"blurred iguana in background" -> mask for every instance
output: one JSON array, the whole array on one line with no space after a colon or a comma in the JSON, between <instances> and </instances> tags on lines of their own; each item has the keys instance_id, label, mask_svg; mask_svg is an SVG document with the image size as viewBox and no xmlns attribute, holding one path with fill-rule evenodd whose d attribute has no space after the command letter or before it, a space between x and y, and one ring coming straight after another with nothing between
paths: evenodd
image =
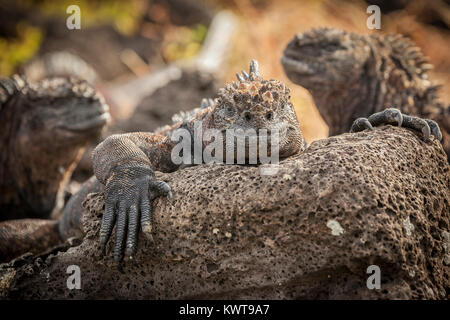
<instances>
[{"instance_id":1,"label":"blurred iguana in background","mask_svg":"<svg viewBox=\"0 0 450 320\"><path fill-rule=\"evenodd\" d=\"M450 109L439 101L436 93L440 86L432 83L428 78L427 71L433 67L419 49L408 39L400 35L360 35L331 28L319 28L295 36L287 46L281 60L286 74L293 82L302 86L309 90L321 115L329 126L329 135L336 135L346 132L357 117L365 117L389 107L399 108L404 113L434 120L438 123L442 131L444 149L450 158Z\"/></svg>"},{"instance_id":2,"label":"blurred iguana in background","mask_svg":"<svg viewBox=\"0 0 450 320\"><path fill-rule=\"evenodd\" d=\"M29 83L22 77L16 75L9 78L0 79L0 143L2 151L0 157L0 221L11 219L28 218L50 218L53 213L56 218L64 203L64 190L87 144L95 140L110 119L109 110L103 99L86 81L73 78L50 78L34 83Z\"/></svg>"}]
</instances>

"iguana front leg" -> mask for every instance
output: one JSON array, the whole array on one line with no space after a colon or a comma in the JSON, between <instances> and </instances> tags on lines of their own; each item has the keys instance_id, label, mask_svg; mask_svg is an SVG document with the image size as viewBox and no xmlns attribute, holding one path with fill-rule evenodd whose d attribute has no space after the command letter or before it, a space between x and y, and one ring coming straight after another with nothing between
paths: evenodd
<instances>
[{"instance_id":1,"label":"iguana front leg","mask_svg":"<svg viewBox=\"0 0 450 320\"><path fill-rule=\"evenodd\" d=\"M139 223L143 232L147 237L151 238L152 226L152 201L157 197L162 195L172 198L171 188L165 182L155 180L154 170L169 172L176 170L177 166L172 163L170 155L174 144L168 137L156 134L146 133L132 133L128 134L116 135L111 136L97 146L93 153L93 164L94 172L99 181L105 185L105 207L100 234L100 245L103 252L112 232L114 225L116 225L114 252L114 261L122 261L124 250L127 257L132 259L135 254L137 246Z\"/></svg>"},{"instance_id":2,"label":"iguana front leg","mask_svg":"<svg viewBox=\"0 0 450 320\"><path fill-rule=\"evenodd\" d=\"M435 121L402 114L397 108L388 108L383 111L373 114L367 118L359 118L355 120L351 128L350 132L358 132L367 129L373 130L373 126L379 126L388 124L397 125L401 127L409 128L421 132L425 141L428 141L431 134L435 136L440 142L442 139L442 134L438 125Z\"/></svg>"}]
</instances>

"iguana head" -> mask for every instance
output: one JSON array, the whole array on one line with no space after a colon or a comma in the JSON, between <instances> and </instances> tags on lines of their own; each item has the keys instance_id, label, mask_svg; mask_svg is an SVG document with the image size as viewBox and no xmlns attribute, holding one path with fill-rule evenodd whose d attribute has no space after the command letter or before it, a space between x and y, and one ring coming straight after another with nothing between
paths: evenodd
<instances>
[{"instance_id":1,"label":"iguana head","mask_svg":"<svg viewBox=\"0 0 450 320\"><path fill-rule=\"evenodd\" d=\"M224 133L228 130L232 130L237 133L242 132L251 132L251 130L255 130L258 136L266 134L270 145L271 133L277 131L279 134L279 157L286 157L299 151L303 146L303 138L297 118L290 99L290 90L281 82L277 80L266 80L261 77L257 62L252 59L248 75L245 71L237 75L238 80L219 90L219 96L214 105L212 112L213 126Z\"/></svg>"},{"instance_id":2,"label":"iguana head","mask_svg":"<svg viewBox=\"0 0 450 320\"><path fill-rule=\"evenodd\" d=\"M285 71L289 79L311 91L313 95L316 93L321 94L344 89L349 87L359 80L361 75L364 71L364 66L371 53L370 47L363 36L335 29L327 28L322 28L318 29L314 29L305 33L296 35L287 46L283 54L281 61Z\"/></svg>"},{"instance_id":3,"label":"iguana head","mask_svg":"<svg viewBox=\"0 0 450 320\"><path fill-rule=\"evenodd\" d=\"M21 199L26 201L34 212L48 212L53 208L57 191L68 179L80 157L85 146L99 135L110 118L108 107L103 100L87 82L71 78L50 78L34 83L27 83L21 76L14 76L10 78L0 80L0 141L2 151L0 173L0 178L7 176L9 181L13 181L17 188L22 192ZM36 197L32 199L27 196Z\"/></svg>"},{"instance_id":4,"label":"iguana head","mask_svg":"<svg viewBox=\"0 0 450 320\"><path fill-rule=\"evenodd\" d=\"M22 91L19 99L21 100L20 128L18 133L26 135L29 140L34 146L38 145L42 148L50 147L52 151L61 148L68 148L70 144L85 143L94 136L98 135L110 118L109 110L102 97L97 94L93 87L89 85L86 81L73 78L49 78L36 83L30 83Z\"/></svg>"}]
</instances>

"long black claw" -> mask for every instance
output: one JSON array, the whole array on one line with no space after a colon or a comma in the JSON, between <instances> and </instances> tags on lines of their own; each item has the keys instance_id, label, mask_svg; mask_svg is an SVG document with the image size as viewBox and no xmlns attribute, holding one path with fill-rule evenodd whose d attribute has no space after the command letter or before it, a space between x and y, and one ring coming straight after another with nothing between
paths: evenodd
<instances>
[{"instance_id":1,"label":"long black claw","mask_svg":"<svg viewBox=\"0 0 450 320\"><path fill-rule=\"evenodd\" d=\"M116 205L115 201L112 201L107 199L105 203L105 209L104 214L102 218L102 223L100 233L100 248L102 252L103 256L105 254L106 250L106 245L111 235L114 225L116 219L115 210L115 205Z\"/></svg>"},{"instance_id":2,"label":"long black claw","mask_svg":"<svg viewBox=\"0 0 450 320\"><path fill-rule=\"evenodd\" d=\"M433 120L425 119L425 120L429 126L431 130L431 133L435 136L438 141L442 141L442 134L438 124L434 121Z\"/></svg>"},{"instance_id":3,"label":"long black claw","mask_svg":"<svg viewBox=\"0 0 450 320\"><path fill-rule=\"evenodd\" d=\"M139 213L138 208L136 204L132 204L129 209L128 222L128 229L125 255L130 259L132 260L136 252L137 243L138 239L138 233Z\"/></svg>"},{"instance_id":4,"label":"long black claw","mask_svg":"<svg viewBox=\"0 0 450 320\"><path fill-rule=\"evenodd\" d=\"M427 126L424 126L422 127L422 131L423 137L425 141L429 141L430 135L431 135L431 131L427 123Z\"/></svg>"},{"instance_id":5,"label":"long black claw","mask_svg":"<svg viewBox=\"0 0 450 320\"><path fill-rule=\"evenodd\" d=\"M150 194L143 194L141 198L141 202L140 206L141 212L141 227L142 231L148 240L153 241L152 232L153 228L152 219L152 209L150 201L159 196L166 196L169 200L173 200L173 195L171 189L169 185L163 181L152 181L149 185L149 190ZM151 195L151 197L148 196Z\"/></svg>"},{"instance_id":6,"label":"long black claw","mask_svg":"<svg viewBox=\"0 0 450 320\"><path fill-rule=\"evenodd\" d=\"M372 126L378 126L388 124L394 125L395 124L401 127L403 123L403 116L401 112L397 109L395 108L388 108L380 112L372 114L368 119Z\"/></svg>"},{"instance_id":7,"label":"long black claw","mask_svg":"<svg viewBox=\"0 0 450 320\"><path fill-rule=\"evenodd\" d=\"M142 231L148 240L153 240L152 235L152 210L151 203L149 197L148 191L144 191L141 197L140 203L141 219L141 227Z\"/></svg>"},{"instance_id":8,"label":"long black claw","mask_svg":"<svg viewBox=\"0 0 450 320\"><path fill-rule=\"evenodd\" d=\"M125 201L121 201L120 205L119 206L119 210L116 228L115 238L114 251L114 260L118 262L122 260L123 254L123 248L125 236L125 231L127 220L127 215Z\"/></svg>"},{"instance_id":9,"label":"long black claw","mask_svg":"<svg viewBox=\"0 0 450 320\"><path fill-rule=\"evenodd\" d=\"M362 131L366 129L373 130L373 127L367 118L359 118L354 121L350 130L350 132L358 132Z\"/></svg>"},{"instance_id":10,"label":"long black claw","mask_svg":"<svg viewBox=\"0 0 450 320\"><path fill-rule=\"evenodd\" d=\"M162 196L166 196L170 199L172 198L172 194L171 189L169 185L163 181L152 181L149 186L150 189L155 197Z\"/></svg>"},{"instance_id":11,"label":"long black claw","mask_svg":"<svg viewBox=\"0 0 450 320\"><path fill-rule=\"evenodd\" d=\"M415 130L422 132L424 141L429 141L430 135L431 135L431 131L430 127L427 122L423 119L417 117L404 115L403 127L409 128Z\"/></svg>"}]
</instances>

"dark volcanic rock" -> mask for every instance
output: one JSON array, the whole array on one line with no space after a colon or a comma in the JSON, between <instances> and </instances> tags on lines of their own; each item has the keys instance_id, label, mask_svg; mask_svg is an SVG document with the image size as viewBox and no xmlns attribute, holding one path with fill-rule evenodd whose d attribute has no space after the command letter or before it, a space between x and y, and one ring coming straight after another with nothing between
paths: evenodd
<instances>
[{"instance_id":1,"label":"dark volcanic rock","mask_svg":"<svg viewBox=\"0 0 450 320\"><path fill-rule=\"evenodd\" d=\"M282 161L277 175L261 176L259 168L233 165L207 165L185 169L172 174L157 174L172 186L175 198L172 204L163 199L156 200L154 213L155 231L153 244L142 239L135 264L126 263L122 273L116 269L110 250L106 257L101 257L97 244L103 201L102 194L91 194L85 204L88 209L82 221L86 236L81 244L66 251L34 258L30 257L0 267L0 294L9 298L188 298L267 298L274 299L399 298L444 299L449 286L450 240L449 226L450 172L445 153L438 142L425 143L409 130L384 127L374 131L343 135L314 142L304 154ZM381 268L381 289L371 291L366 287L367 267L375 264ZM81 290L67 290L67 267L74 264L81 267Z\"/></svg>"},{"instance_id":2,"label":"dark volcanic rock","mask_svg":"<svg viewBox=\"0 0 450 320\"><path fill-rule=\"evenodd\" d=\"M119 121L109 128L109 134L115 133L143 131L153 131L160 127L172 123L172 116L182 111L189 111L200 106L203 98L216 98L216 94L218 89L218 82L214 75L194 70L183 70L180 79L174 80L170 82L165 86L158 89L140 102L133 114L129 119Z\"/></svg>"}]
</instances>

